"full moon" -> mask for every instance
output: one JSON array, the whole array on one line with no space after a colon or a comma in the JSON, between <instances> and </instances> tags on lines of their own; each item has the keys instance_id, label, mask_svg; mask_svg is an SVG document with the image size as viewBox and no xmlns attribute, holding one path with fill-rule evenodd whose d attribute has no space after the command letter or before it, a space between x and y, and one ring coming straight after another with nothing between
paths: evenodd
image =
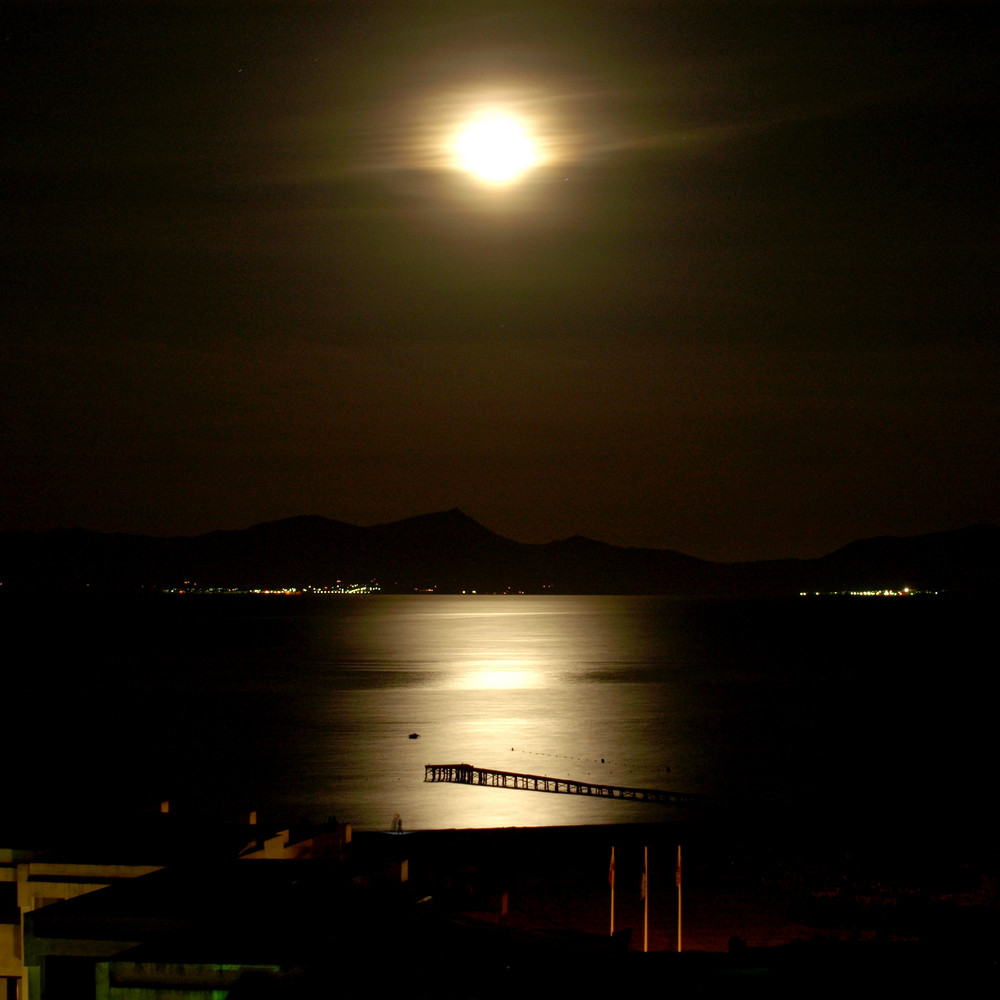
<instances>
[{"instance_id":1,"label":"full moon","mask_svg":"<svg viewBox=\"0 0 1000 1000\"><path fill-rule=\"evenodd\" d=\"M514 181L539 162L539 155L534 142L521 122L517 118L501 115L494 115L479 118L466 124L458 133L455 144L459 166L483 182L494 185L505 185Z\"/></svg>"}]
</instances>

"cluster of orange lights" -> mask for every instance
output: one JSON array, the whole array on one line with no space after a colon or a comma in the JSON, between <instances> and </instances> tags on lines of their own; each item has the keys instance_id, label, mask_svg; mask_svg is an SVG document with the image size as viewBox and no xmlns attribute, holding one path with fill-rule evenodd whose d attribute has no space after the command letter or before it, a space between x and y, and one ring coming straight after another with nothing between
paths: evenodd
<instances>
[{"instance_id":1,"label":"cluster of orange lights","mask_svg":"<svg viewBox=\"0 0 1000 1000\"><path fill-rule=\"evenodd\" d=\"M165 588L163 593L180 594L216 594L286 596L317 595L356 595L376 593L381 589L377 582L345 584L339 581L335 585L325 586L292 587L276 588L224 587L201 587L196 584L186 583L179 587Z\"/></svg>"},{"instance_id":2,"label":"cluster of orange lights","mask_svg":"<svg viewBox=\"0 0 1000 1000\"><path fill-rule=\"evenodd\" d=\"M900 589L878 589L860 590L800 592L799 596L840 596L863 597L899 597L912 596L918 594L937 594L939 591L921 591L905 587Z\"/></svg>"}]
</instances>

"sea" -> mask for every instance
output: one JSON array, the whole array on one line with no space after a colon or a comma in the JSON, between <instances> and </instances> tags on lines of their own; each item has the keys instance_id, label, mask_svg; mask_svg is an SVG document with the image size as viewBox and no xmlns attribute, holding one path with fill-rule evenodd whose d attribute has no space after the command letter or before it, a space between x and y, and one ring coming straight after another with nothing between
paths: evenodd
<instances>
[{"instance_id":1,"label":"sea","mask_svg":"<svg viewBox=\"0 0 1000 1000\"><path fill-rule=\"evenodd\" d=\"M791 815L908 829L956 829L988 822L995 790L996 703L992 693L992 611L984 601L944 597L706 600L613 596L375 595L357 596L158 595L145 597L2 598L8 658L3 685L7 814L81 803L202 810L234 818L252 809L279 822L338 818L364 831L692 821L707 808L745 823L764 815ZM705 801L681 806L424 781L426 764L459 764L612 785L694 793Z\"/></svg>"}]
</instances>

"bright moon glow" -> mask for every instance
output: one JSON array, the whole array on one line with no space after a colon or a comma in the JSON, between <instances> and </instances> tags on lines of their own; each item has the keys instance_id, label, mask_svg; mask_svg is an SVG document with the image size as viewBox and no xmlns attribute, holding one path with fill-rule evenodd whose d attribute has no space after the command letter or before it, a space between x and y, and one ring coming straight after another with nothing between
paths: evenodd
<instances>
[{"instance_id":1,"label":"bright moon glow","mask_svg":"<svg viewBox=\"0 0 1000 1000\"><path fill-rule=\"evenodd\" d=\"M469 690L512 690L543 687L545 683L545 677L541 671L519 664L515 660L509 663L484 661L480 664L472 664L470 668L455 678L453 684L454 688Z\"/></svg>"},{"instance_id":2,"label":"bright moon glow","mask_svg":"<svg viewBox=\"0 0 1000 1000\"><path fill-rule=\"evenodd\" d=\"M497 115L478 119L468 124L459 132L456 143L459 164L464 169L486 183L497 185L507 184L517 179L538 162L539 158L535 145L522 124L515 118Z\"/></svg>"}]
</instances>

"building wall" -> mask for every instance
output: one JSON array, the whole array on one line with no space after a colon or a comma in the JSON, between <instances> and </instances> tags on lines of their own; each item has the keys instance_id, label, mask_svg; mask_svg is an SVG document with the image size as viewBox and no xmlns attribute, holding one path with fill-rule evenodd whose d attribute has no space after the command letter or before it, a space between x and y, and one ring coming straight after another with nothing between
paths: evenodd
<instances>
[{"instance_id":1,"label":"building wall","mask_svg":"<svg viewBox=\"0 0 1000 1000\"><path fill-rule=\"evenodd\" d=\"M44 861L26 861L0 867L0 881L16 881L17 922L0 924L0 977L16 977L20 979L20 1000L37 1000L40 995L40 980L37 975L30 978L24 960L24 915L45 906L101 889L120 879L135 877L158 870L160 866L138 865L108 865ZM0 1000L7 1000L1 992Z\"/></svg>"}]
</instances>

